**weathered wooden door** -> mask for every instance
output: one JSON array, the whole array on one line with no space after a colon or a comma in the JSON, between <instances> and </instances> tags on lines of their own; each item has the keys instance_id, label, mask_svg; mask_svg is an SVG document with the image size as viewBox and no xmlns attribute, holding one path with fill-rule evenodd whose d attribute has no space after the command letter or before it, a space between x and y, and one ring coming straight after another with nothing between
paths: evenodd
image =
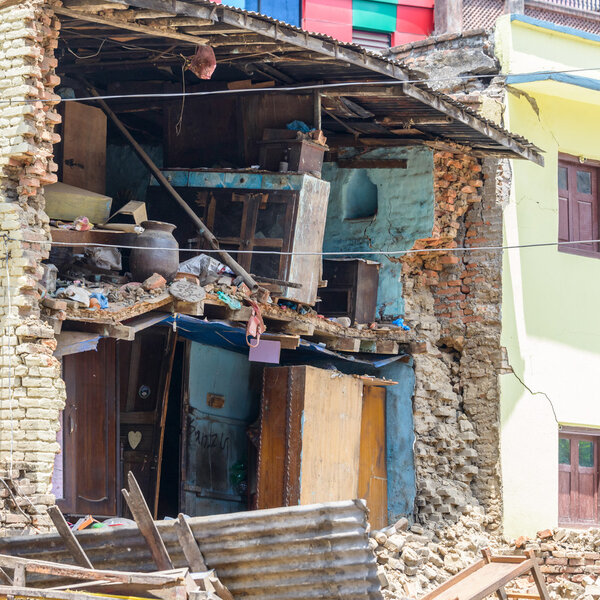
<instances>
[{"instance_id":1,"label":"weathered wooden door","mask_svg":"<svg viewBox=\"0 0 600 600\"><path fill-rule=\"evenodd\" d=\"M559 440L559 522L564 525L592 525L598 523L598 468L599 448L597 436L578 434L561 434Z\"/></svg>"},{"instance_id":2,"label":"weathered wooden door","mask_svg":"<svg viewBox=\"0 0 600 600\"><path fill-rule=\"evenodd\" d=\"M370 511L369 522L374 529L380 529L387 526L387 474L386 451L386 416L385 407L386 393L384 387L365 385L363 389L363 397L361 427L359 478L358 489L359 497L366 500Z\"/></svg>"},{"instance_id":3,"label":"weathered wooden door","mask_svg":"<svg viewBox=\"0 0 600 600\"><path fill-rule=\"evenodd\" d=\"M62 510L68 513L100 515L116 515L118 506L117 498L118 488L118 423L115 369L115 340L104 339L99 342L97 350L65 356L63 360L63 374L66 385L67 401L63 415L63 449L64 497L59 503Z\"/></svg>"}]
</instances>

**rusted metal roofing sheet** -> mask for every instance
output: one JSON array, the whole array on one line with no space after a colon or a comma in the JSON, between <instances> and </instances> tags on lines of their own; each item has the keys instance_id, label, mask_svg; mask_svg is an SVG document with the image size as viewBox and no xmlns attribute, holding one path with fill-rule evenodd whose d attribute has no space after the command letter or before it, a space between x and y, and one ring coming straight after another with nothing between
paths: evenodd
<instances>
[{"instance_id":1,"label":"rusted metal roofing sheet","mask_svg":"<svg viewBox=\"0 0 600 600\"><path fill-rule=\"evenodd\" d=\"M266 16L204 0L107 0L122 8L127 7L125 19L94 14L93 0L85 9L74 10L56 7L57 14L68 19L60 35L69 34L69 44L79 45L89 33L85 21L97 24L97 36L110 39L110 30L116 28L140 30L140 35L171 38L164 43L172 43L173 36L183 44L210 44L215 51L217 64L223 67L221 74L226 77L227 68L246 64L250 70L266 73L290 92L297 88L299 93L313 93L303 88L303 84L328 86L347 82L362 85L376 83L398 89L395 111L408 121L414 113L424 109L433 119L449 115L452 121L429 129L423 124L420 140L410 138L414 143L453 142L463 145L477 153L515 158L523 157L543 165L541 150L517 135L511 134L498 125L479 116L476 112L444 95L430 90L419 78L395 59L370 52L355 44L341 42L323 34L313 34ZM102 69L105 54L101 54L81 66L71 55L62 64L68 76L69 68ZM374 121L363 121L350 131L367 136L382 132ZM401 141L407 136L387 130L387 137ZM324 129L336 130L336 125L327 117ZM260 93L278 93L277 85ZM177 16L172 19L161 18L164 14ZM400 96L405 96L406 103L399 102Z\"/></svg>"},{"instance_id":2,"label":"rusted metal roofing sheet","mask_svg":"<svg viewBox=\"0 0 600 600\"><path fill-rule=\"evenodd\" d=\"M368 545L366 504L361 500L355 500L203 517L192 517L189 522L209 568L214 568L223 582L236 598L269 600L334 599L362 600L382 598L375 557ZM78 533L77 538L96 568L136 571L156 571L145 541L136 527L112 527ZM0 554L74 564L61 538L53 534L0 539ZM159 532L176 567L186 566L177 538L174 520L158 521ZM59 584L58 579L40 575L36 580L33 575L28 580L31 584L46 587Z\"/></svg>"}]
</instances>

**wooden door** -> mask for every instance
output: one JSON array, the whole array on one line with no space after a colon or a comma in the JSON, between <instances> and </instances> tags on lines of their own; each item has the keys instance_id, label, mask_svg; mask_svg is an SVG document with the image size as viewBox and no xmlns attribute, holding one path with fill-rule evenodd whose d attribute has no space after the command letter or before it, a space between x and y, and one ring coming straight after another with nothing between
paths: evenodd
<instances>
[{"instance_id":1,"label":"wooden door","mask_svg":"<svg viewBox=\"0 0 600 600\"><path fill-rule=\"evenodd\" d=\"M117 514L118 472L118 435L117 398L115 376L115 339L101 339L96 352L92 351L65 356L63 360L63 374L66 386L67 402L63 415L63 435L64 497L59 503L62 510L69 513L105 516Z\"/></svg>"},{"instance_id":2,"label":"wooden door","mask_svg":"<svg viewBox=\"0 0 600 600\"><path fill-rule=\"evenodd\" d=\"M386 414L385 407L386 393L384 387L365 385L363 393L360 446L360 461L358 479L358 497L365 499L370 512L369 520L371 525L374 529L380 529L387 526L388 522L387 513L387 473L386 450Z\"/></svg>"},{"instance_id":3,"label":"wooden door","mask_svg":"<svg viewBox=\"0 0 600 600\"><path fill-rule=\"evenodd\" d=\"M101 194L105 194L106 172L106 138L107 124L106 117L101 109L78 102L65 102L63 110L61 182Z\"/></svg>"},{"instance_id":4,"label":"wooden door","mask_svg":"<svg viewBox=\"0 0 600 600\"><path fill-rule=\"evenodd\" d=\"M117 367L119 371L120 423L120 445L122 449L122 477L125 482L129 471L133 472L151 509L156 508L156 486L158 478L158 467L162 448L161 441L164 431L167 391L173 362L176 335L171 329L163 327L154 327L137 333L134 341L130 342L118 341L117 346Z\"/></svg>"},{"instance_id":5,"label":"wooden door","mask_svg":"<svg viewBox=\"0 0 600 600\"><path fill-rule=\"evenodd\" d=\"M598 437L584 434L560 434L559 441L559 524L590 526L598 523L598 468L599 450Z\"/></svg>"}]
</instances>

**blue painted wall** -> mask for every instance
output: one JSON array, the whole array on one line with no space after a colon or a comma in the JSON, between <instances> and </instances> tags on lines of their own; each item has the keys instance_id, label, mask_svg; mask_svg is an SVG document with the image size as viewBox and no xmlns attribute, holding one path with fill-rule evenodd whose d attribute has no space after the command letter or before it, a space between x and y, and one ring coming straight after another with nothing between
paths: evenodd
<instances>
[{"instance_id":1,"label":"blue painted wall","mask_svg":"<svg viewBox=\"0 0 600 600\"><path fill-rule=\"evenodd\" d=\"M274 18L292 25L300 27L300 0L224 0L222 4L233 6L260 13Z\"/></svg>"},{"instance_id":2,"label":"blue painted wall","mask_svg":"<svg viewBox=\"0 0 600 600\"><path fill-rule=\"evenodd\" d=\"M331 183L324 247L325 251L399 250L410 249L416 239L429 237L432 231L434 214L433 155L430 149L422 147L393 148L381 148L362 155L361 158L407 158L408 164L407 169L339 169L336 163L325 163L322 173L323 178ZM377 303L379 316L392 317L404 314L401 284L401 265L381 256L363 256L381 262L380 277ZM377 189L377 213L372 217L352 219L346 217L355 214L357 199L363 193L366 203L372 206L373 183ZM349 149L340 153L340 158L350 158L355 151Z\"/></svg>"},{"instance_id":3,"label":"blue painted wall","mask_svg":"<svg viewBox=\"0 0 600 600\"><path fill-rule=\"evenodd\" d=\"M106 167L106 194L114 199L125 190L130 190L138 201L145 201L150 178L150 173L148 169L129 145L119 145L111 144L107 146ZM163 149L161 145L140 144L157 166L162 167L163 163ZM113 209L118 208L113 201Z\"/></svg>"},{"instance_id":4,"label":"blue painted wall","mask_svg":"<svg viewBox=\"0 0 600 600\"><path fill-rule=\"evenodd\" d=\"M413 514L416 491L413 448L414 442L413 412L412 399L415 379L412 359L410 364L395 362L381 369L379 375L398 382L398 385L386 387L386 444L388 487L388 518L390 523L395 523L401 516L409 516Z\"/></svg>"}]
</instances>

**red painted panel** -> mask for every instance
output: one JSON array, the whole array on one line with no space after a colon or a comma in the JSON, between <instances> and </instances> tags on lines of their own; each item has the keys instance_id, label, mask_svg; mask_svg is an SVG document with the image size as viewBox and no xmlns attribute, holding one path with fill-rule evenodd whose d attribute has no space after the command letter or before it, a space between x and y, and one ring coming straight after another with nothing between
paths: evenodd
<instances>
[{"instance_id":1,"label":"red painted panel","mask_svg":"<svg viewBox=\"0 0 600 600\"><path fill-rule=\"evenodd\" d=\"M429 8L433 8L436 0L400 0L399 4L401 5L418 7Z\"/></svg>"},{"instance_id":2,"label":"red painted panel","mask_svg":"<svg viewBox=\"0 0 600 600\"><path fill-rule=\"evenodd\" d=\"M302 28L310 32L323 33L341 41L352 42L352 0L304 0L303 5L303 11Z\"/></svg>"},{"instance_id":3,"label":"red painted panel","mask_svg":"<svg viewBox=\"0 0 600 600\"><path fill-rule=\"evenodd\" d=\"M399 46L420 40L421 40L428 36L420 34L408 33L396 31L397 32L392 33L391 40L391 47Z\"/></svg>"},{"instance_id":4,"label":"red painted panel","mask_svg":"<svg viewBox=\"0 0 600 600\"><path fill-rule=\"evenodd\" d=\"M409 33L421 35L424 37L429 36L433 29L433 9L428 8L409 6L402 4L397 8L397 24L396 28L397 32Z\"/></svg>"}]
</instances>

